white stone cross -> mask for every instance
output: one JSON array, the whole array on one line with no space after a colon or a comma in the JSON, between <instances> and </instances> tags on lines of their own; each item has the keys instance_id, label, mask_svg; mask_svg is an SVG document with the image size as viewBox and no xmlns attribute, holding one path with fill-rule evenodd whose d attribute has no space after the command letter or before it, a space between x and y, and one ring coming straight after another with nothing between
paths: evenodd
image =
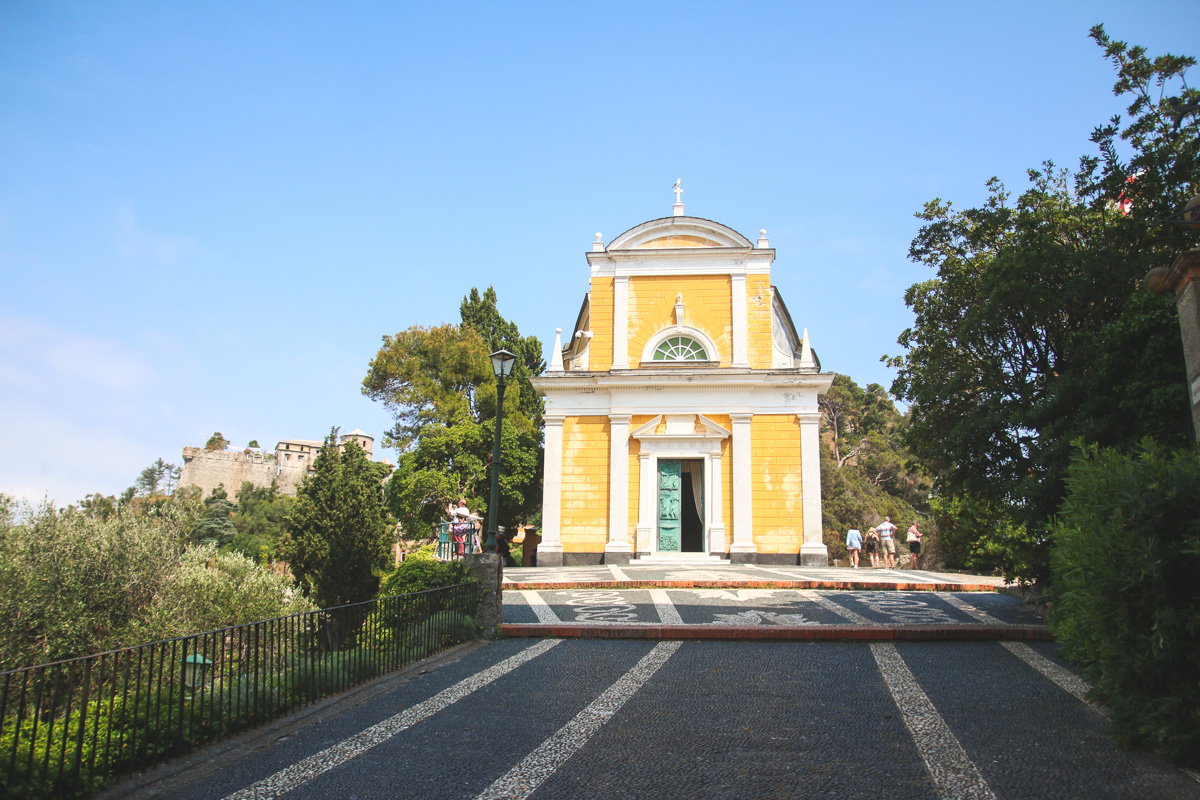
<instances>
[{"instance_id":1,"label":"white stone cross","mask_svg":"<svg viewBox=\"0 0 1200 800\"><path fill-rule=\"evenodd\" d=\"M676 196L676 204L681 203L681 196L682 192L681 183L681 178L674 183L673 191Z\"/></svg>"}]
</instances>

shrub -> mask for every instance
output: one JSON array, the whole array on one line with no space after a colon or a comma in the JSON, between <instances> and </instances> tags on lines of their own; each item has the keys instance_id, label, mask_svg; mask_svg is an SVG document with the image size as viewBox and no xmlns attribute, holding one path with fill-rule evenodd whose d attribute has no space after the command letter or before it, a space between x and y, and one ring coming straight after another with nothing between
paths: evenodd
<instances>
[{"instance_id":1,"label":"shrub","mask_svg":"<svg viewBox=\"0 0 1200 800\"><path fill-rule=\"evenodd\" d=\"M145 611L144 636L147 640L185 635L315 610L315 605L300 593L292 580L258 564L240 553L218 551L213 544L191 548L165 578L150 607Z\"/></svg>"},{"instance_id":2,"label":"shrub","mask_svg":"<svg viewBox=\"0 0 1200 800\"><path fill-rule=\"evenodd\" d=\"M1146 745L1156 747L1174 761L1200 766L1200 684L1195 677L1200 658L1200 481L1200 456L1193 452L1168 453L1150 440L1143 440L1140 451L1130 456L1093 446L1080 449L1069 468L1066 498L1053 528L1054 546L1051 561L1055 606L1050 622L1067 658L1076 663L1092 686L1092 697L1110 708L1115 737L1123 746Z\"/></svg>"},{"instance_id":3,"label":"shrub","mask_svg":"<svg viewBox=\"0 0 1200 800\"><path fill-rule=\"evenodd\" d=\"M386 577L377 596L386 597L416 592L464 583L469 580L468 570L463 562L459 561L442 562L433 557L435 545L427 545L411 555Z\"/></svg>"}]
</instances>

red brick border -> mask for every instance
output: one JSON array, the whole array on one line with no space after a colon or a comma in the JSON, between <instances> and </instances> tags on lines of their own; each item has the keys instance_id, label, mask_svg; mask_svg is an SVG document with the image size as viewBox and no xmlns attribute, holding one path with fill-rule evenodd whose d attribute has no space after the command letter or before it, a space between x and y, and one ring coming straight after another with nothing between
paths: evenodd
<instances>
[{"instance_id":1,"label":"red brick border","mask_svg":"<svg viewBox=\"0 0 1200 800\"><path fill-rule=\"evenodd\" d=\"M878 583L850 580L842 581L820 580L720 580L669 581L638 580L634 581L577 581L505 582L501 588L505 590L619 589L672 588L685 589L704 588L822 589L843 590L917 591L950 592L994 592L998 587L988 584L945 582L918 582Z\"/></svg>"},{"instance_id":2,"label":"red brick border","mask_svg":"<svg viewBox=\"0 0 1200 800\"><path fill-rule=\"evenodd\" d=\"M915 625L869 626L838 625L830 626L645 625L506 624L500 626L504 636L516 638L644 639L657 640L757 640L793 641L1054 641L1050 631L1043 627L970 624L926 626Z\"/></svg>"}]
</instances>

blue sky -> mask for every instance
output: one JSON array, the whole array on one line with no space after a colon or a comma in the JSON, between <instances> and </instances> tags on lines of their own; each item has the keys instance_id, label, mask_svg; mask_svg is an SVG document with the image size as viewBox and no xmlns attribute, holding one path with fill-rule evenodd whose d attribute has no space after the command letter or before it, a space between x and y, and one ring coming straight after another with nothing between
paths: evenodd
<instances>
[{"instance_id":1,"label":"blue sky","mask_svg":"<svg viewBox=\"0 0 1200 800\"><path fill-rule=\"evenodd\" d=\"M36 2L5 0L0 12L0 493L69 503L92 491L119 493L156 457L179 464L181 449L219 430L235 443L321 437L334 425L381 435L391 419L358 388L384 333L458 320L458 304L472 286L495 285L503 314L550 348L556 327L570 328L588 284L585 252L597 230L608 240L643 221L670 214L672 183L682 177L687 213L726 223L752 239L765 227L778 254L772 277L829 371L890 386L882 354L897 354L896 337L911 321L902 293L931 274L905 258L922 204L936 196L975 206L993 174L1020 190L1026 169L1048 159L1074 167L1093 127L1124 108L1111 94L1114 73L1086 32L1101 21L1112 36L1164 53L1200 55L1200 5L1195 2L983 3L274 3Z\"/></svg>"}]
</instances>

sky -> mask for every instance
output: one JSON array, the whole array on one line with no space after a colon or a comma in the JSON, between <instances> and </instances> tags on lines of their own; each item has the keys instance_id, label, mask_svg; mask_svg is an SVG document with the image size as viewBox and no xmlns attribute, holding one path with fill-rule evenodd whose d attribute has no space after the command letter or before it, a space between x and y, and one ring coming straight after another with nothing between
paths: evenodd
<instances>
[{"instance_id":1,"label":"sky","mask_svg":"<svg viewBox=\"0 0 1200 800\"><path fill-rule=\"evenodd\" d=\"M753 240L764 227L777 253L771 277L828 371L889 387L894 376L880 357L901 353L895 339L913 320L903 292L933 274L906 258L923 203L940 196L961 208L979 205L992 175L1020 192L1028 169L1048 159L1071 168L1091 149L1089 133L1126 105L1111 93L1115 73L1086 33L1099 22L1115 37L1160 54L1200 55L1200 4L1193 2L524 3L92 2L2 0L0 15L0 492L32 501L76 502L88 493L119 494L155 459L180 464L182 448L220 431L235 444L321 438L334 426L367 431L379 442L393 420L359 388L384 333L457 321L459 304L472 287L495 286L501 313L550 350L557 326L569 332L588 287L587 251L597 231L607 240L647 220L670 215L678 178L688 214L723 222Z\"/></svg>"}]
</instances>

